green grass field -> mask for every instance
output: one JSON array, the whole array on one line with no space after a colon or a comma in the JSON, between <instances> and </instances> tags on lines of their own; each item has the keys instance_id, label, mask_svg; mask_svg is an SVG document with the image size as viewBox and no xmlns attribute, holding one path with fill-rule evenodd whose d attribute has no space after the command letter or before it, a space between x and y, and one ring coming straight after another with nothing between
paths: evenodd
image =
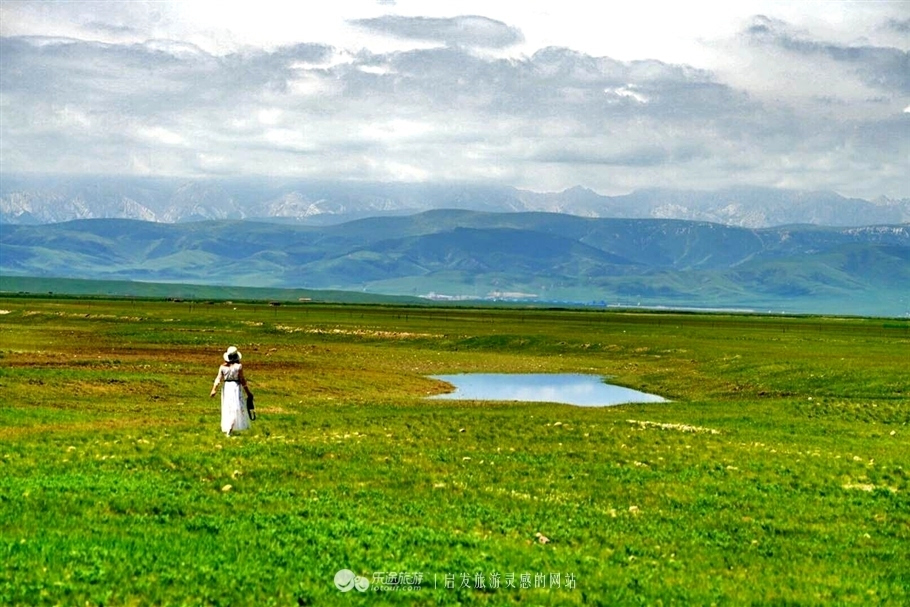
<instances>
[{"instance_id":1,"label":"green grass field","mask_svg":"<svg viewBox=\"0 0 910 607\"><path fill-rule=\"evenodd\" d=\"M0 299L0 605L727 605L908 604L910 590L910 323L901 320L311 304L294 305L45 299L8 296ZM423 398L446 389L427 375L467 372L582 372L671 399L670 403L593 408L546 404L428 401ZM251 431L229 440L219 430L219 402L207 396L225 346L239 346L260 417ZM369 589L340 592L333 579L344 568L368 580Z\"/></svg>"}]
</instances>

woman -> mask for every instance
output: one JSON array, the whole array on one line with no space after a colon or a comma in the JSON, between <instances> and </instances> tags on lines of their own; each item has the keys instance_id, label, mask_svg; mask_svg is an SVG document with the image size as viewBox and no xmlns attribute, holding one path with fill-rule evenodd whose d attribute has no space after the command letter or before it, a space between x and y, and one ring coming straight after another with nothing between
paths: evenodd
<instances>
[{"instance_id":1,"label":"woman","mask_svg":"<svg viewBox=\"0 0 910 607\"><path fill-rule=\"evenodd\" d=\"M253 396L244 377L241 362L242 355L235 346L230 346L223 356L224 362L219 368L210 396L214 398L219 384L223 382L221 401L221 429L228 437L233 433L248 429L250 425L250 420L240 387L242 386L248 398Z\"/></svg>"}]
</instances>

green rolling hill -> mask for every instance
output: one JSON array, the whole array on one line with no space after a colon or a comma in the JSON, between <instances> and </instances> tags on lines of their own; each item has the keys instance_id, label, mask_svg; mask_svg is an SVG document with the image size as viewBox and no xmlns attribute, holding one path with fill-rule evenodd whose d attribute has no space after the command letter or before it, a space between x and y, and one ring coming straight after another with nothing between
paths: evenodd
<instances>
[{"instance_id":1,"label":"green rolling hill","mask_svg":"<svg viewBox=\"0 0 910 607\"><path fill-rule=\"evenodd\" d=\"M439 210L408 216L363 219L337 225L317 227L243 221L219 221L166 224L117 219L77 221L44 225L3 225L0 235L0 271L3 275L187 283L278 288L337 289L392 295L489 298L494 297L632 305L699 307L735 307L762 310L902 316L910 310L910 225L845 228L798 226L753 229L682 220L585 218L551 213L491 213Z\"/></svg>"}]
</instances>

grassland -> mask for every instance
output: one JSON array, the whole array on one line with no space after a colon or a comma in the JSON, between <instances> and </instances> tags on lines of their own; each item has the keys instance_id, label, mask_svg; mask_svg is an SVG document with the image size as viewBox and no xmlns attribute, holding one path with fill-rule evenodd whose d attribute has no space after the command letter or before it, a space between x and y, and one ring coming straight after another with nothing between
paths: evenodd
<instances>
[{"instance_id":1,"label":"grassland","mask_svg":"<svg viewBox=\"0 0 910 607\"><path fill-rule=\"evenodd\" d=\"M339 305L77 300L0 297L0 605L575 605L908 604L910 598L910 325L901 320ZM539 404L427 401L423 397L446 389L427 375L464 372L596 372L615 383L669 397L671 403L594 408ZM223 350L239 345L261 417L249 432L229 440L219 433L219 403L207 396ZM332 579L343 568L369 579L370 590L340 593Z\"/></svg>"}]
</instances>

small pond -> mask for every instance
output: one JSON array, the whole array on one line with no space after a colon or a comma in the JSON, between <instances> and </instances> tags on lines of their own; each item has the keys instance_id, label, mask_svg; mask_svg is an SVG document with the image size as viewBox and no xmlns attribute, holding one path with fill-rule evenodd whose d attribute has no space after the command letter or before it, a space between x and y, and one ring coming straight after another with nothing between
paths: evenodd
<instances>
[{"instance_id":1,"label":"small pond","mask_svg":"<svg viewBox=\"0 0 910 607\"><path fill-rule=\"evenodd\" d=\"M511 401L538 402L548 402L590 407L597 407L631 403L667 402L662 397L608 384L600 376L584 374L494 374L471 373L465 374L430 376L434 378L451 384L456 388L454 392L428 397L433 399Z\"/></svg>"}]
</instances>

